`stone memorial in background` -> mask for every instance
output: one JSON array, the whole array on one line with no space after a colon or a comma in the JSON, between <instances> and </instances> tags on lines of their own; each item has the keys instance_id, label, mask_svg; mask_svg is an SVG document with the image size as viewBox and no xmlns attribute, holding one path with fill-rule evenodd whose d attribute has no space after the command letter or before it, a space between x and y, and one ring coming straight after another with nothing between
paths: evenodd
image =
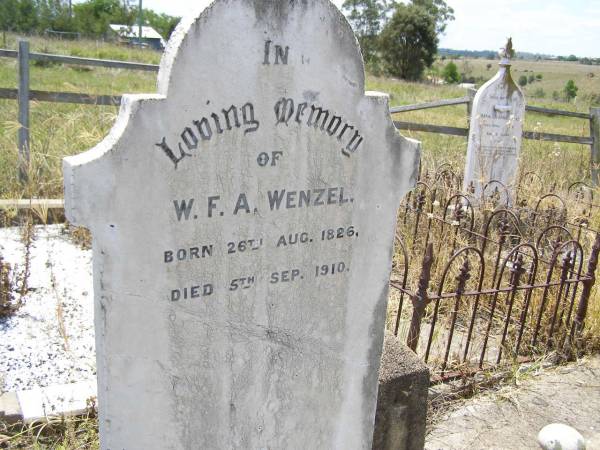
<instances>
[{"instance_id":1,"label":"stone memorial in background","mask_svg":"<svg viewBox=\"0 0 600 450\"><path fill-rule=\"evenodd\" d=\"M419 159L419 144L399 136L391 122L386 95L364 92L363 64L357 41L342 14L329 1L217 0L200 14L183 20L173 35L161 63L157 95L124 95L120 114L109 136L98 147L64 161L66 211L70 222L90 227L93 237L95 308L100 436L102 449L365 449L371 446L397 209L402 196L414 185Z\"/></svg>"},{"instance_id":2,"label":"stone memorial in background","mask_svg":"<svg viewBox=\"0 0 600 450\"><path fill-rule=\"evenodd\" d=\"M464 182L465 191L472 193L476 199L481 199L485 186L492 181L499 182L506 187L506 192L499 183L492 183L485 193L486 198L496 189L502 190L500 194L512 196L517 177L525 110L525 101L523 93L513 79L510 70L511 65L510 61L513 51L510 38L501 56L500 69L496 75L479 89L473 101L471 116Z\"/></svg>"}]
</instances>

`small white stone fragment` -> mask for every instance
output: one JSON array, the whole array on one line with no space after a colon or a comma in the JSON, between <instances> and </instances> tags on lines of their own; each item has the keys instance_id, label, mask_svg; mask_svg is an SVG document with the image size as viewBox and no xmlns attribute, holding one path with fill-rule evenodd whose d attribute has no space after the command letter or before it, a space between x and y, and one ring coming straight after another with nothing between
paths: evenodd
<instances>
[{"instance_id":1,"label":"small white stone fragment","mask_svg":"<svg viewBox=\"0 0 600 450\"><path fill-rule=\"evenodd\" d=\"M541 429L538 435L538 442L543 450L586 450L585 441L582 435L575 429L567 425L558 423L550 424Z\"/></svg>"}]
</instances>

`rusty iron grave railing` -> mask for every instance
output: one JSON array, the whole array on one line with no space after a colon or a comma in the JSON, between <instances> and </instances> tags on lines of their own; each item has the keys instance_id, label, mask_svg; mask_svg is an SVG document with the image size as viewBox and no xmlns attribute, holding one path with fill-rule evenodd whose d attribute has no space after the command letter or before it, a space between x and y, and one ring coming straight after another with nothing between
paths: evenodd
<instances>
[{"instance_id":1,"label":"rusty iron grave railing","mask_svg":"<svg viewBox=\"0 0 600 450\"><path fill-rule=\"evenodd\" d=\"M432 369L437 380L444 380L472 372L534 358L551 351L566 355L578 344L588 309L600 250L600 233L590 228L589 219L594 208L593 194L582 182L568 186L566 199L556 192L540 195L535 199L517 196L516 205L508 205L507 189L499 182L488 183L494 189L484 189L484 197L476 203L469 194L460 193L461 179L448 167L442 167L432 176L425 175L412 193L408 195L400 211L397 247L391 284L395 316L391 325L396 335L405 338L408 346L424 359Z\"/></svg>"}]
</instances>

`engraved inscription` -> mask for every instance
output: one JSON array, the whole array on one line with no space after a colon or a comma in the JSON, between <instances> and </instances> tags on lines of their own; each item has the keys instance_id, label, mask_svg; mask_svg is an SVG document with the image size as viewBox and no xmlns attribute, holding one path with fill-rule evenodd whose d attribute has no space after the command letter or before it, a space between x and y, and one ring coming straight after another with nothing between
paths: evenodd
<instances>
[{"instance_id":1,"label":"engraved inscription","mask_svg":"<svg viewBox=\"0 0 600 450\"><path fill-rule=\"evenodd\" d=\"M288 65L289 53L290 47L288 46L276 45L272 46L273 42L270 40L266 40L264 47L264 56L263 65L271 65L272 53L274 47L274 65Z\"/></svg>"}]
</instances>

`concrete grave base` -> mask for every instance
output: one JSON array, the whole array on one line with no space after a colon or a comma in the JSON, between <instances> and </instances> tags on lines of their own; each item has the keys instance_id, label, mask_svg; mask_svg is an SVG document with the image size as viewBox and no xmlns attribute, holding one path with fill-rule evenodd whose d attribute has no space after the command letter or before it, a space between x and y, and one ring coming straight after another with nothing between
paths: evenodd
<instances>
[{"instance_id":1,"label":"concrete grave base","mask_svg":"<svg viewBox=\"0 0 600 450\"><path fill-rule=\"evenodd\" d=\"M423 449L425 441L428 390L430 381L429 369L420 359L393 334L386 332L381 361L379 376L379 386L373 442L373 450L412 450Z\"/></svg>"}]
</instances>

